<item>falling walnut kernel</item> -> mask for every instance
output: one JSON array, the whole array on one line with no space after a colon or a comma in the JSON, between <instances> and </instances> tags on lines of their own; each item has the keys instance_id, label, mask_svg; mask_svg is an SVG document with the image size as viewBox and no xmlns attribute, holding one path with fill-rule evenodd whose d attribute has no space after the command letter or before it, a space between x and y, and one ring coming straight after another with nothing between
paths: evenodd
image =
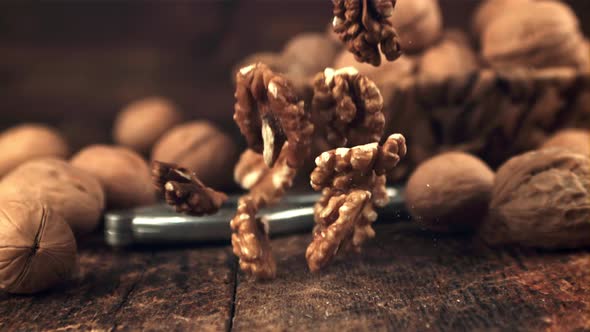
<instances>
[{"instance_id":1,"label":"falling walnut kernel","mask_svg":"<svg viewBox=\"0 0 590 332\"><path fill-rule=\"evenodd\" d=\"M336 70L327 67L323 72L316 75L313 85L314 93L312 100L312 111L316 128L316 136L322 136L327 141L329 146L336 147L352 146L379 141L383 133L385 122L383 111L383 99L379 90L375 83L352 67L346 67Z\"/></svg>"},{"instance_id":2,"label":"falling walnut kernel","mask_svg":"<svg viewBox=\"0 0 590 332\"><path fill-rule=\"evenodd\" d=\"M275 73L267 66L261 63L257 63L241 68L236 74L235 110L234 119L247 141L250 148L256 152L263 154L265 163L271 168L288 141L290 147L284 151L289 166L296 168L300 166L310 152L311 138L314 128L309 115L305 110L303 101L299 101L292 84L284 77Z\"/></svg>"},{"instance_id":3,"label":"falling walnut kernel","mask_svg":"<svg viewBox=\"0 0 590 332\"><path fill-rule=\"evenodd\" d=\"M155 187L160 191L164 192L165 199L168 205L173 206L177 212L180 212L198 216L216 213L222 205L228 198L226 194L214 190L204 185L197 177L195 173L174 164L152 161L152 176Z\"/></svg>"},{"instance_id":4,"label":"falling walnut kernel","mask_svg":"<svg viewBox=\"0 0 590 332\"><path fill-rule=\"evenodd\" d=\"M356 59L360 62L366 62L376 66L381 65L381 56L379 50L384 54L387 60L392 61L398 58L401 54L401 49L397 34L390 19L392 15L395 6L396 0L333 0L334 8L333 29L341 41L345 43L347 49L354 54Z\"/></svg>"},{"instance_id":5,"label":"falling walnut kernel","mask_svg":"<svg viewBox=\"0 0 590 332\"><path fill-rule=\"evenodd\" d=\"M232 231L232 245L234 254L239 257L240 268L245 272L252 275L260 279L270 279L275 277L276 273L276 263L271 250L267 226L261 220L256 218L259 207L259 203L252 196L246 195L238 200L238 208L235 217L231 220L230 224Z\"/></svg>"},{"instance_id":6,"label":"falling walnut kernel","mask_svg":"<svg viewBox=\"0 0 590 332\"><path fill-rule=\"evenodd\" d=\"M240 258L240 266L242 270L260 279L274 278L276 271L276 264L272 255L268 235L256 215L261 208L277 202L292 185L297 170L288 165L285 151L290 143L286 143L274 166L270 168L262 161L263 157L251 150L247 150L242 154L235 170L236 181L240 183L244 188L249 189L249 193L239 199L237 212L230 225L233 232L232 237L232 244L235 254Z\"/></svg>"},{"instance_id":7,"label":"falling walnut kernel","mask_svg":"<svg viewBox=\"0 0 590 332\"><path fill-rule=\"evenodd\" d=\"M350 148L340 148L325 152L316 158L316 167L310 176L312 188L317 191L322 190L322 195L314 207L314 215L317 225L314 231L314 237L306 252L306 257L310 271L316 271L328 264L340 248L350 251L359 251L363 243L367 240L374 237L375 233L371 225L378 217L374 207L384 207L388 202L386 190L386 176L390 173L407 151L404 137L400 134L392 134L381 146L376 142Z\"/></svg>"}]
</instances>

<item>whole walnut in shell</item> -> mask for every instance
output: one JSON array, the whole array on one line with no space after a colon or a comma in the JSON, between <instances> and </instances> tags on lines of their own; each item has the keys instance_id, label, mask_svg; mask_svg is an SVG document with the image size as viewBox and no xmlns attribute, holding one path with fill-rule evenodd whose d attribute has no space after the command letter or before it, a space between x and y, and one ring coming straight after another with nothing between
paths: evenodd
<instances>
[{"instance_id":1,"label":"whole walnut in shell","mask_svg":"<svg viewBox=\"0 0 590 332\"><path fill-rule=\"evenodd\" d=\"M526 2L516 5L511 5L509 10L504 11L487 26L483 33L481 40L482 57L491 67L504 69L517 67L540 68L566 66L588 70L590 63L590 56L587 45L579 28L579 22L574 12L566 4L556 1L545 0Z\"/></svg>"},{"instance_id":2,"label":"whole walnut in shell","mask_svg":"<svg viewBox=\"0 0 590 332\"><path fill-rule=\"evenodd\" d=\"M531 0L485 0L481 1L475 12L473 16L472 28L475 36L481 36L481 35L488 25L500 15L505 12L511 10L512 5L517 5L523 3L533 1Z\"/></svg>"},{"instance_id":3,"label":"whole walnut in shell","mask_svg":"<svg viewBox=\"0 0 590 332\"><path fill-rule=\"evenodd\" d=\"M81 235L89 233L96 229L101 219L101 215L105 204L105 199L102 187L98 180L88 172L77 168L65 161L53 158L44 158L27 162L21 165L7 175L0 183L0 192L19 191L37 191L53 212L61 214L72 229L75 235Z\"/></svg>"},{"instance_id":4,"label":"whole walnut in shell","mask_svg":"<svg viewBox=\"0 0 590 332\"><path fill-rule=\"evenodd\" d=\"M216 189L227 188L233 184L233 167L238 157L236 145L232 139L209 122L203 121L193 121L176 126L163 135L159 141L154 145L151 156L152 160L175 164L193 171L201 181Z\"/></svg>"},{"instance_id":5,"label":"whole walnut in shell","mask_svg":"<svg viewBox=\"0 0 590 332\"><path fill-rule=\"evenodd\" d=\"M26 161L42 157L49 157L66 158L70 152L67 144L63 137L54 129L43 125L33 124L23 124L9 129L0 134L0 150L3 154L0 158L0 177L5 175L19 165Z\"/></svg>"},{"instance_id":6,"label":"whole walnut in shell","mask_svg":"<svg viewBox=\"0 0 590 332\"><path fill-rule=\"evenodd\" d=\"M546 140L542 146L542 148L560 148L565 149L588 156L590 156L590 131L585 129L564 129L557 132Z\"/></svg>"},{"instance_id":7,"label":"whole walnut in shell","mask_svg":"<svg viewBox=\"0 0 590 332\"><path fill-rule=\"evenodd\" d=\"M38 197L28 194L14 194L6 195L0 192L0 262L0 288L10 293L29 294L39 292L72 278L78 270L78 259L75 239L70 228L61 215L55 212L44 202Z\"/></svg>"},{"instance_id":8,"label":"whole walnut in shell","mask_svg":"<svg viewBox=\"0 0 590 332\"><path fill-rule=\"evenodd\" d=\"M72 165L86 171L96 177L102 185L105 194L108 208L127 208L151 204L155 202L155 191L152 185L151 175L151 171L146 161L139 155L135 152L127 148L121 147L101 145L92 145L78 152L71 160Z\"/></svg>"},{"instance_id":9,"label":"whole walnut in shell","mask_svg":"<svg viewBox=\"0 0 590 332\"><path fill-rule=\"evenodd\" d=\"M138 152L147 154L151 149L154 143L169 129L180 123L182 116L172 102L164 98L158 97L151 97L132 102L128 105L118 114L114 124L113 135L114 140L117 144L128 147Z\"/></svg>"},{"instance_id":10,"label":"whole walnut in shell","mask_svg":"<svg viewBox=\"0 0 590 332\"><path fill-rule=\"evenodd\" d=\"M358 70L359 74L365 75L374 81L378 86L380 82L388 79L397 80L401 77L412 75L416 66L416 62L413 58L403 55L394 61L386 61L384 56L382 56L382 63L379 68L367 63L363 63L359 62L355 59L354 54L346 50L344 50L337 56L332 66L333 68L338 69L348 67L353 67Z\"/></svg>"},{"instance_id":11,"label":"whole walnut in shell","mask_svg":"<svg viewBox=\"0 0 590 332\"><path fill-rule=\"evenodd\" d=\"M512 158L499 168L494 185L488 218L482 225L480 233L482 238L491 245L516 244L526 246L546 248L571 248L590 245L590 159L586 156L561 149L544 149L526 153Z\"/></svg>"},{"instance_id":12,"label":"whole walnut in shell","mask_svg":"<svg viewBox=\"0 0 590 332\"><path fill-rule=\"evenodd\" d=\"M457 77L465 75L477 69L479 64L475 53L471 48L467 36L462 32L458 30L452 30L445 33L443 39L438 43L426 50L420 60L419 66L420 70L420 75L430 80L441 81L453 77Z\"/></svg>"},{"instance_id":13,"label":"whole walnut in shell","mask_svg":"<svg viewBox=\"0 0 590 332\"><path fill-rule=\"evenodd\" d=\"M406 53L416 53L420 52L436 42L440 38L442 31L442 14L439 5L438 0L397 0L396 6L391 19L394 27L396 28L400 39L402 50Z\"/></svg>"},{"instance_id":14,"label":"whole walnut in shell","mask_svg":"<svg viewBox=\"0 0 590 332\"><path fill-rule=\"evenodd\" d=\"M448 152L440 154L425 161L419 165L409 178L406 189L406 205L414 220L429 229L436 231L463 231L475 229L487 211L494 178L494 173L486 164L476 157L462 152Z\"/></svg>"},{"instance_id":15,"label":"whole walnut in shell","mask_svg":"<svg viewBox=\"0 0 590 332\"><path fill-rule=\"evenodd\" d=\"M321 33L303 33L297 35L287 42L282 53L283 62L287 70L285 73L291 76L310 77L330 66L336 56L341 48L340 43L334 42L328 35Z\"/></svg>"}]
</instances>

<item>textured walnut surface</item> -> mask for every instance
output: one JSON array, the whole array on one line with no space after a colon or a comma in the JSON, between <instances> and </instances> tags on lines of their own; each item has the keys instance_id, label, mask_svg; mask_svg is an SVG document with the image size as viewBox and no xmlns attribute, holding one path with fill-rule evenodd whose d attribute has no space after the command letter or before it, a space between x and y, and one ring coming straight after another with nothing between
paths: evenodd
<instances>
[{"instance_id":1,"label":"textured walnut surface","mask_svg":"<svg viewBox=\"0 0 590 332\"><path fill-rule=\"evenodd\" d=\"M392 134L381 146L377 142L351 148L340 148L324 152L316 158L316 167L310 176L312 188L317 191L322 191L322 195L314 207L314 216L316 223L313 239L306 252L306 257L310 271L317 271L330 262L341 248L347 251L353 250L358 252L365 241L374 237L375 233L371 225L378 217L374 207L381 207L389 203L385 188L386 184L386 176L397 164L406 153L405 138L399 134Z\"/></svg>"},{"instance_id":2,"label":"textured walnut surface","mask_svg":"<svg viewBox=\"0 0 590 332\"><path fill-rule=\"evenodd\" d=\"M174 164L152 161L152 178L155 186L158 191L163 192L167 204L175 208L177 212L200 216L217 212L221 206L228 198L226 194L216 191L202 183L194 172Z\"/></svg>"},{"instance_id":3,"label":"textured walnut surface","mask_svg":"<svg viewBox=\"0 0 590 332\"><path fill-rule=\"evenodd\" d=\"M345 43L347 49L354 54L356 59L360 62L367 62L378 67L381 63L381 51L388 60L392 61L398 58L401 54L399 40L390 20L395 6L396 0L333 0L334 8L333 29L337 34L341 41Z\"/></svg>"},{"instance_id":4,"label":"textured walnut surface","mask_svg":"<svg viewBox=\"0 0 590 332\"><path fill-rule=\"evenodd\" d=\"M347 67L336 70L329 68L316 75L313 85L314 91L312 102L312 110L316 131L315 136L325 140L330 148L352 146L378 141L382 137L385 121L383 113L383 99L379 90L375 83L352 67Z\"/></svg>"},{"instance_id":5,"label":"textured walnut surface","mask_svg":"<svg viewBox=\"0 0 590 332\"><path fill-rule=\"evenodd\" d=\"M263 153L264 159L268 166L273 165L286 142L289 142L288 148L284 151L288 164L293 167L299 167L310 151L311 137L313 129L309 114L305 111L303 101L299 101L292 84L284 77L275 73L268 67L260 62L241 68L236 75L235 110L234 119L247 141L250 148L259 153Z\"/></svg>"},{"instance_id":6,"label":"textured walnut surface","mask_svg":"<svg viewBox=\"0 0 590 332\"><path fill-rule=\"evenodd\" d=\"M587 156L557 148L550 148L529 152L512 158L499 168L494 185L490 207L490 216L482 226L481 235L488 242L495 245L510 244L547 248L572 248L590 245L590 239L590 160Z\"/></svg>"}]
</instances>

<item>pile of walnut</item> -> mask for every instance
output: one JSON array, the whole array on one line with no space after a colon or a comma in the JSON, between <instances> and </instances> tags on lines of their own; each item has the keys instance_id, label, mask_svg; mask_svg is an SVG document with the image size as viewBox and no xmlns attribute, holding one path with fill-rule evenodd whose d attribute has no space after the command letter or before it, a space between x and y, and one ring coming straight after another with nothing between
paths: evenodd
<instances>
[{"instance_id":1,"label":"pile of walnut","mask_svg":"<svg viewBox=\"0 0 590 332\"><path fill-rule=\"evenodd\" d=\"M495 174L491 169L475 156L457 152L443 153L424 162L414 171L408 182L406 192L406 204L415 221L432 231L474 231L489 245L515 245L544 248L572 248L590 246L590 156L587 152L590 147L590 132L577 129L567 129L557 133L538 149L513 157L502 165Z\"/></svg>"},{"instance_id":2,"label":"pile of walnut","mask_svg":"<svg viewBox=\"0 0 590 332\"><path fill-rule=\"evenodd\" d=\"M35 293L76 278L78 271L78 245L86 240L88 234L98 229L105 209L130 208L154 203L156 198L149 166L144 156L152 149L152 158L181 165L153 162L167 201L179 211L195 214L213 213L227 199L226 195L205 186L199 179L223 188L231 186L232 167L237 159L237 150L232 140L208 122L199 121L180 124L182 116L173 103L161 97L150 97L132 103L120 112L113 127L113 139L117 145L93 145L85 147L72 156L66 139L55 129L39 124L23 124L0 133L0 149L3 153L0 163L0 241L0 262L0 289L12 293Z\"/></svg>"}]
</instances>

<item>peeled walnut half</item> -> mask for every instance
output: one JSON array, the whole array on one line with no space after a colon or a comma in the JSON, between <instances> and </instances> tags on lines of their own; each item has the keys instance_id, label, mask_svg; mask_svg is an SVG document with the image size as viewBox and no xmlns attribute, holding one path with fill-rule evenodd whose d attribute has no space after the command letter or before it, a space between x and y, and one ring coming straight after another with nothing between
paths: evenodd
<instances>
[{"instance_id":1,"label":"peeled walnut half","mask_svg":"<svg viewBox=\"0 0 590 332\"><path fill-rule=\"evenodd\" d=\"M30 294L42 291L72 278L78 270L78 260L75 239L70 228L61 215L50 208L40 197L28 194L15 194L5 195L0 190L0 288L10 293L25 294Z\"/></svg>"},{"instance_id":2,"label":"peeled walnut half","mask_svg":"<svg viewBox=\"0 0 590 332\"><path fill-rule=\"evenodd\" d=\"M397 0L333 0L334 8L333 29L341 41L345 43L346 48L352 53L359 62L366 62L376 66L381 65L381 54L382 52L387 60L392 61L398 58L401 54L401 49L397 34L391 22L391 18Z\"/></svg>"},{"instance_id":3,"label":"peeled walnut half","mask_svg":"<svg viewBox=\"0 0 590 332\"><path fill-rule=\"evenodd\" d=\"M310 120L310 115L305 111L303 101L299 101L292 84L284 77L275 73L267 66L261 63L256 63L240 69L236 76L235 108L234 119L247 141L250 148L256 152L263 154L265 163L270 167L275 163L285 143L290 142L284 152L288 163L291 167L297 168L302 164L309 153L311 138L314 128Z\"/></svg>"},{"instance_id":4,"label":"peeled walnut half","mask_svg":"<svg viewBox=\"0 0 590 332\"><path fill-rule=\"evenodd\" d=\"M346 67L335 70L327 67L323 72L316 75L313 85L314 91L312 102L312 110L314 122L317 128L315 135L318 139L325 139L330 147L342 147L359 145L379 141L383 133L385 122L383 111L383 99L379 90L375 83L366 76L359 74L354 67Z\"/></svg>"}]
</instances>

